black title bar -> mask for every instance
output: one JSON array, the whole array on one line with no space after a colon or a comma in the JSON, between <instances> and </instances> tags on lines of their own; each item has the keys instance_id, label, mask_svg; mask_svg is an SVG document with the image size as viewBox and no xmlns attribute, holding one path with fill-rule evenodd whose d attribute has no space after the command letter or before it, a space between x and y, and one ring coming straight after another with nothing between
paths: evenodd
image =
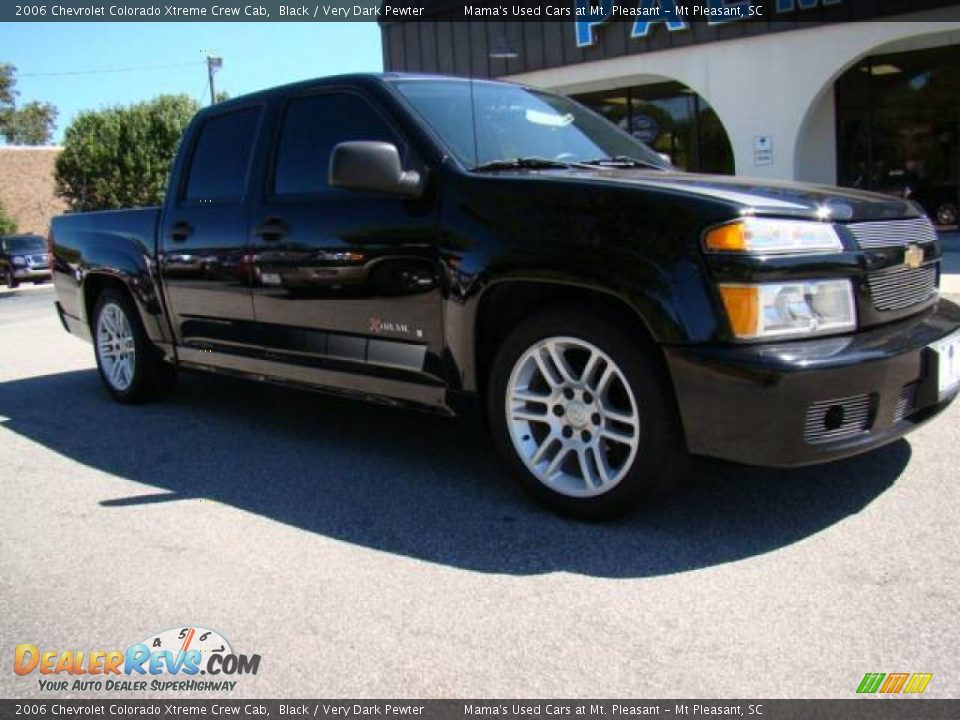
<instances>
[{"instance_id":1,"label":"black title bar","mask_svg":"<svg viewBox=\"0 0 960 720\"><path fill-rule=\"evenodd\" d=\"M479 718L499 718L529 720L609 720L646 717L689 718L751 718L755 720L902 720L954 720L960 716L960 700L881 698L870 697L847 700L732 700L715 701L699 699L655 700L227 700L118 700L0 700L0 717L133 718L225 717L238 718L318 718L334 720L363 720L367 718L410 718L414 720L475 720Z\"/></svg>"},{"instance_id":2,"label":"black title bar","mask_svg":"<svg viewBox=\"0 0 960 720\"><path fill-rule=\"evenodd\" d=\"M489 0L468 3L445 0L356 0L345 2L292 2L284 0L96 0L27 0L0 4L0 21L7 22L109 22L113 21L172 22L236 21L241 22L392 22L428 21L437 16L447 20L482 21L601 22L613 20L723 24L734 22L801 22L813 8L824 15L820 20L840 21L890 18L923 10L934 11L923 20L957 19L960 14L956 0L656 0L523 0L496 2Z\"/></svg>"}]
</instances>

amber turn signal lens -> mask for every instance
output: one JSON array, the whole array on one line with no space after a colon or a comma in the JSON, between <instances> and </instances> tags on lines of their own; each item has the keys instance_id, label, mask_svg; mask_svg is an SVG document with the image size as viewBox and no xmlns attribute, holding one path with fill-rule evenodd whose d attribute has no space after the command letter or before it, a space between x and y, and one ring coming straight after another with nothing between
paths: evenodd
<instances>
[{"instance_id":1,"label":"amber turn signal lens","mask_svg":"<svg viewBox=\"0 0 960 720\"><path fill-rule=\"evenodd\" d=\"M720 290L724 305L734 334L738 337L747 338L754 337L758 331L760 294L759 287L730 286L721 286Z\"/></svg>"},{"instance_id":2,"label":"amber turn signal lens","mask_svg":"<svg viewBox=\"0 0 960 720\"><path fill-rule=\"evenodd\" d=\"M747 242L744 223L739 222L735 222L714 228L706 233L704 242L707 249L714 251L743 251L747 250Z\"/></svg>"},{"instance_id":3,"label":"amber turn signal lens","mask_svg":"<svg viewBox=\"0 0 960 720\"><path fill-rule=\"evenodd\" d=\"M751 217L741 218L706 231L703 238L704 249L708 252L735 252L761 254L786 253L818 253L843 252L843 245L833 226L829 223L769 218Z\"/></svg>"}]
</instances>

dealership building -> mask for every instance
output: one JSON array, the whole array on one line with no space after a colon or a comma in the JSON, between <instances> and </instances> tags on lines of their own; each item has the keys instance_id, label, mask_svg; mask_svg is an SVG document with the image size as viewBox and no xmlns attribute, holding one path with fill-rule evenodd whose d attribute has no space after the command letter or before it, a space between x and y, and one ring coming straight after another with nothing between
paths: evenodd
<instances>
[{"instance_id":1,"label":"dealership building","mask_svg":"<svg viewBox=\"0 0 960 720\"><path fill-rule=\"evenodd\" d=\"M763 19L712 21L684 19L685 0L577 0L590 11L563 19L464 19L464 5L434 0L422 22L381 23L385 69L507 79L569 94L671 158L675 165L687 170L828 183L908 195L922 203L941 225L956 225L960 196L960 3L930 0L773 0L765 3ZM629 16L629 7L659 7L670 11L659 20ZM757 2L714 0L711 5L750 7Z\"/></svg>"}]
</instances>

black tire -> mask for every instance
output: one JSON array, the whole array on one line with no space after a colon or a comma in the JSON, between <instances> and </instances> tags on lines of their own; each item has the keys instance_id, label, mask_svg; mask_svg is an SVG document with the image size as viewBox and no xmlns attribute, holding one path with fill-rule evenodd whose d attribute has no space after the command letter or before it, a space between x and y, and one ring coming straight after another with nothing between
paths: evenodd
<instances>
[{"instance_id":1,"label":"black tire","mask_svg":"<svg viewBox=\"0 0 960 720\"><path fill-rule=\"evenodd\" d=\"M175 367L164 361L160 351L147 337L138 313L130 298L125 292L108 287L99 295L94 311L91 329L98 370L103 384L115 401L125 404L139 404L159 398L170 390L175 380L176 374ZM108 306L113 306L121 310L132 333L134 350L133 373L128 385L121 388L109 379L98 341L98 331L101 315Z\"/></svg>"},{"instance_id":2,"label":"black tire","mask_svg":"<svg viewBox=\"0 0 960 720\"><path fill-rule=\"evenodd\" d=\"M659 351L650 341L626 332L618 325L574 309L551 311L529 318L513 331L501 345L491 368L487 396L487 411L495 443L524 490L540 503L562 514L588 520L607 519L623 515L663 494L686 470L688 457L669 377L658 355ZM588 342L614 362L632 392L639 423L639 440L635 455L622 463L623 475L615 485L599 494L586 497L573 496L560 492L541 481L527 466L511 435L506 405L507 391L514 368L530 348L549 338L571 338Z\"/></svg>"},{"instance_id":3,"label":"black tire","mask_svg":"<svg viewBox=\"0 0 960 720\"><path fill-rule=\"evenodd\" d=\"M13 272L11 268L7 268L5 274L5 283L9 289L16 289L19 285L19 281L14 277Z\"/></svg>"}]
</instances>

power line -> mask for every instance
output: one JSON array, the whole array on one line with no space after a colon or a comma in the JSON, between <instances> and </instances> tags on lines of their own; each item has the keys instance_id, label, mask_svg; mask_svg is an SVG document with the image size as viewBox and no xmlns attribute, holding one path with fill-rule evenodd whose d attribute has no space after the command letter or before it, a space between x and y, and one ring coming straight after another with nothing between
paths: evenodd
<instances>
[{"instance_id":1,"label":"power line","mask_svg":"<svg viewBox=\"0 0 960 720\"><path fill-rule=\"evenodd\" d=\"M42 77L68 76L102 74L171 69L204 65L208 61L204 60L172 64L146 66L111 68L104 68L84 70L56 72L24 73L17 72L17 78Z\"/></svg>"}]
</instances>

